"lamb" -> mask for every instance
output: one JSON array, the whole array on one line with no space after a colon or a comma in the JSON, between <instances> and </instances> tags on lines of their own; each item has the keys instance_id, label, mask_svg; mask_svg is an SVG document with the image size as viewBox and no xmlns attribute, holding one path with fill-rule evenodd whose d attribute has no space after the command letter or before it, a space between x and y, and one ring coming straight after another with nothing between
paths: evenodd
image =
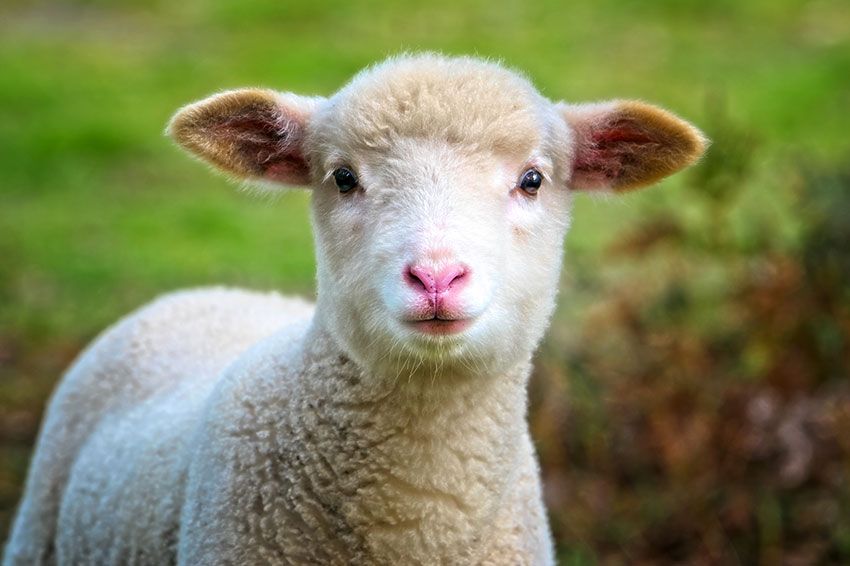
<instances>
[{"instance_id":1,"label":"lamb","mask_svg":"<svg viewBox=\"0 0 850 566\"><path fill-rule=\"evenodd\" d=\"M264 186L310 186L317 265L317 302L233 289L196 289L167 295L123 319L95 340L70 368L50 401L3 564L553 564L553 545L542 500L538 464L526 421L526 387L533 355L554 309L564 236L569 228L572 191L588 190L618 193L650 184L697 161L707 144L700 131L667 111L639 101L616 101L583 105L549 102L521 75L494 62L421 53L396 57L365 70L329 99L254 89L224 92L178 110L167 132L194 156L237 179Z\"/></svg>"}]
</instances>

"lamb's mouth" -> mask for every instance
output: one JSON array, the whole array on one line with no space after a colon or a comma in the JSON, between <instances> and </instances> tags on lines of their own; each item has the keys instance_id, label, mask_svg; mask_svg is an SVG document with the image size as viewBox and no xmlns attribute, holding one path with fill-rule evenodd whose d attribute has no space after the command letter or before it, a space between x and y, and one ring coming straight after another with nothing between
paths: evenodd
<instances>
[{"instance_id":1,"label":"lamb's mouth","mask_svg":"<svg viewBox=\"0 0 850 566\"><path fill-rule=\"evenodd\" d=\"M424 334L435 336L442 336L458 334L462 332L471 326L474 319L470 318L458 319L443 319L435 317L430 319L407 321L407 325L415 330Z\"/></svg>"}]
</instances>

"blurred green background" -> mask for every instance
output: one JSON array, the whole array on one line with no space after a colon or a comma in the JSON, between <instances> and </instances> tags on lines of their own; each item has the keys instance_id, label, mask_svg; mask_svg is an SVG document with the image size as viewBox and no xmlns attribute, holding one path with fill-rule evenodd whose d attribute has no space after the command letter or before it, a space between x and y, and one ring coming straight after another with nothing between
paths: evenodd
<instances>
[{"instance_id":1,"label":"blurred green background","mask_svg":"<svg viewBox=\"0 0 850 566\"><path fill-rule=\"evenodd\" d=\"M46 397L68 363L102 327L159 293L184 286L227 284L312 295L314 266L305 192L259 198L240 191L175 150L161 132L176 107L223 88L257 85L310 94L329 94L362 67L399 51L424 49L497 58L526 72L549 98L580 101L618 97L641 98L667 106L702 127L715 142L702 164L651 189L610 201L579 197L568 243L560 309L538 359L532 386L532 427L543 462L547 499L563 563L690 563L797 564L850 562L850 284L850 4L844 0L473 1L437 0L428 3L246 0L107 0L41 1L5 0L0 7L0 534L3 541L19 494Z\"/></svg>"}]
</instances>

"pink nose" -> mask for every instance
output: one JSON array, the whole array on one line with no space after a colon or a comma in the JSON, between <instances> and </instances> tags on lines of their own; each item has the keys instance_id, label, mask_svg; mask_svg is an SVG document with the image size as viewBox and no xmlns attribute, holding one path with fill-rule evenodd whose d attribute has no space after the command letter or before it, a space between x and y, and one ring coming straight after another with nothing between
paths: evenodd
<instances>
[{"instance_id":1,"label":"pink nose","mask_svg":"<svg viewBox=\"0 0 850 566\"><path fill-rule=\"evenodd\" d=\"M437 296L448 294L459 289L465 281L467 274L467 270L462 264L452 264L437 270L424 266L408 266L406 273L408 284L422 294L437 298Z\"/></svg>"}]
</instances>

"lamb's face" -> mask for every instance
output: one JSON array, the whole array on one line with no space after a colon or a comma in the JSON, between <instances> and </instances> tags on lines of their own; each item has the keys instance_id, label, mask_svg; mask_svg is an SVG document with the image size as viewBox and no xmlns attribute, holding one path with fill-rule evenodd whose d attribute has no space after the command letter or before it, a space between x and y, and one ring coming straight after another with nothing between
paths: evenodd
<instances>
[{"instance_id":1,"label":"lamb's face","mask_svg":"<svg viewBox=\"0 0 850 566\"><path fill-rule=\"evenodd\" d=\"M425 372L454 365L455 372L469 368L500 367L525 361L542 332L554 304L563 238L568 225L570 196L566 181L570 142L567 126L551 104L540 98L525 81L495 66L430 64L379 71L358 79L317 113L308 134L308 146L318 182L313 197L321 298L332 304L327 310L340 339L357 358L371 367L381 366L390 373L419 364Z\"/></svg>"},{"instance_id":2,"label":"lamb's face","mask_svg":"<svg viewBox=\"0 0 850 566\"><path fill-rule=\"evenodd\" d=\"M697 160L705 145L698 130L663 110L643 103L621 102L575 106L548 102L523 78L493 63L428 55L393 60L359 74L350 84L328 100L257 90L226 92L180 110L169 129L182 146L223 170L243 179L293 185L312 185L319 288L318 315L348 354L377 373L392 375L416 369L427 374L504 371L527 360L544 331L556 294L563 238L568 227L571 191L579 189L625 190L649 184Z\"/></svg>"},{"instance_id":3,"label":"lamb's face","mask_svg":"<svg viewBox=\"0 0 850 566\"><path fill-rule=\"evenodd\" d=\"M551 179L556 172L542 155L531 159L466 152L438 140L399 140L392 149L375 155L352 155L346 165L356 172L359 186L342 194L331 175L314 194L314 219L319 267L319 295L331 301L335 330L357 357L374 365L381 359L394 364L434 360L444 363L454 359L473 368L489 362L515 362L529 351L542 332L553 302L560 265L561 243L568 223L569 191L545 179L535 196L517 186L525 173L533 168Z\"/></svg>"}]
</instances>

